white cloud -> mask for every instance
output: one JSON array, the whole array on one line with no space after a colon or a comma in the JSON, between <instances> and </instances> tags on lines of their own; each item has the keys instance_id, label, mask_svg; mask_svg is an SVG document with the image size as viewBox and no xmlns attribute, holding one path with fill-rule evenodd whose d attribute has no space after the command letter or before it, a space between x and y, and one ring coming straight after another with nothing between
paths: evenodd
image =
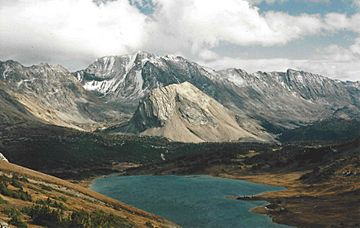
<instances>
[{"instance_id":1,"label":"white cloud","mask_svg":"<svg viewBox=\"0 0 360 228\"><path fill-rule=\"evenodd\" d=\"M279 42L283 44L287 43L292 40L305 37L309 35L313 35L328 29L327 25L319 15L312 15L304 14L297 16L292 16L285 13L277 12L268 12L265 16L267 22L272 29L274 33L274 42Z\"/></svg>"},{"instance_id":2,"label":"white cloud","mask_svg":"<svg viewBox=\"0 0 360 228\"><path fill-rule=\"evenodd\" d=\"M255 5L259 4L263 2L266 2L267 4L282 3L289 1L287 0L246 0L252 4L256 4Z\"/></svg>"},{"instance_id":3,"label":"white cloud","mask_svg":"<svg viewBox=\"0 0 360 228\"><path fill-rule=\"evenodd\" d=\"M167 0L155 0L157 8L147 25L147 34L151 34L144 42L142 48L152 52L165 53L175 53L189 57L197 61L208 61L216 59L225 59L218 54L212 51L215 47L219 47L223 43L241 46L255 45L260 46L280 46L288 43L292 41L320 34L325 35L329 33L346 30L351 30L356 31L360 25L356 26L360 21L357 15L350 17L343 14L334 13L330 13L323 16L314 14L303 14L295 16L290 15L283 12L271 12L260 13L258 8L243 0L224 0L220 1L192 0L171 1Z\"/></svg>"},{"instance_id":4,"label":"white cloud","mask_svg":"<svg viewBox=\"0 0 360 228\"><path fill-rule=\"evenodd\" d=\"M294 16L281 12L260 12L257 7L245 0L153 0L154 5L142 0L97 0L97 4L90 0L16 0L12 1L0 0L0 59L15 59L27 64L43 61L63 64L72 69L83 67L96 58L105 55L115 55L128 53L141 49L162 54L180 54L198 61L210 61L215 64L227 66L235 61L212 51L223 43L241 46L255 45L260 46L281 46L295 40L320 34L325 34L338 31L349 30L360 33L360 14L351 16L335 13L330 13L323 16L305 14ZM279 59L241 61L250 68L262 69L260 63L266 63L263 69L278 69L280 65L289 67L306 65L306 60L300 60L296 61ZM151 7L155 5L154 13L146 16L130 3L144 7ZM359 52L359 45L355 44L347 49L356 58L355 52ZM287 1L285 0L265 0L270 3L276 1ZM325 64L317 64L326 70ZM320 61L314 58L307 61Z\"/></svg>"},{"instance_id":5,"label":"white cloud","mask_svg":"<svg viewBox=\"0 0 360 228\"><path fill-rule=\"evenodd\" d=\"M256 7L251 6L244 1L233 0L213 1L200 0L184 1L180 4L173 1L157 0L161 7L154 16L155 20L152 30L156 34L150 42L156 44L155 40L162 40L162 46L156 47L156 50L171 51L181 50L186 55L192 55L195 60L201 61L208 65L218 68L231 67L237 67L244 68L250 71L263 70L285 70L290 67L320 73L332 77L347 79L358 80L358 73L360 69L358 56L353 55L353 51L344 48L330 51L331 47L325 48L329 51L319 49L319 54L313 56L308 59L291 59L291 57L263 59L249 59L231 58L218 55L210 50L223 42L242 46L253 45L268 46L286 44L294 40L314 35L331 33L345 30L358 31L360 20L358 13L350 17L340 13L330 13L323 16L305 14L294 16L281 12L268 12L261 14ZM350 53L344 54L345 50Z\"/></svg>"},{"instance_id":6,"label":"white cloud","mask_svg":"<svg viewBox=\"0 0 360 228\"><path fill-rule=\"evenodd\" d=\"M219 55L218 55L214 52L210 50L206 49L204 49L199 52L199 56L201 59L209 61L218 59L219 57Z\"/></svg>"},{"instance_id":7,"label":"white cloud","mask_svg":"<svg viewBox=\"0 0 360 228\"><path fill-rule=\"evenodd\" d=\"M0 8L0 51L2 54L1 58L15 58L28 62L35 58L41 60L57 61L70 63L72 58L75 63L80 60L76 58L91 60L90 59L104 55L125 53L133 49L137 49L141 45L144 34L146 17L135 8L130 5L127 0L112 1L105 4L96 5L92 1L86 0L35 0L31 1L23 0L19 0L9 4L2 4Z\"/></svg>"},{"instance_id":8,"label":"white cloud","mask_svg":"<svg viewBox=\"0 0 360 228\"><path fill-rule=\"evenodd\" d=\"M350 46L350 51L353 53L351 54L357 55L358 58L360 58L360 37L358 38L357 39L354 44Z\"/></svg>"},{"instance_id":9,"label":"white cloud","mask_svg":"<svg viewBox=\"0 0 360 228\"><path fill-rule=\"evenodd\" d=\"M353 0L353 3L354 5L359 7L360 5L360 0Z\"/></svg>"},{"instance_id":10,"label":"white cloud","mask_svg":"<svg viewBox=\"0 0 360 228\"><path fill-rule=\"evenodd\" d=\"M218 45L222 42L226 42L239 45L279 45L287 43L293 40L317 33L327 29L327 26L322 18L318 15L307 15L293 16L283 13L269 12L263 15L259 12L258 8L250 5L247 1L241 0L225 0L219 1L197 0L169 1L167 0L157 0L158 8L153 16L153 21L149 27L152 34L154 34L148 43L153 44L158 40L165 41L166 46L177 50L180 49L188 48L194 53L205 48L210 48ZM162 42L157 48L162 48L164 46Z\"/></svg>"},{"instance_id":11,"label":"white cloud","mask_svg":"<svg viewBox=\"0 0 360 228\"><path fill-rule=\"evenodd\" d=\"M268 4L280 3L284 3L290 1L288 0L246 0L249 2L256 5L261 3L264 2ZM311 3L328 3L332 0L297 0L300 1ZM357 1L359 0L355 0L353 1ZM291 0L293 1L295 0Z\"/></svg>"}]
</instances>

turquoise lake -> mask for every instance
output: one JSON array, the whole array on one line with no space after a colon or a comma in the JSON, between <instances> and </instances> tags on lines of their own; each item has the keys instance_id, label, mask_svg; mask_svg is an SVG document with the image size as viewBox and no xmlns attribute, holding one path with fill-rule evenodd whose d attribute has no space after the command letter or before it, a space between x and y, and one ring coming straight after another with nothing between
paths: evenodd
<instances>
[{"instance_id":1,"label":"turquoise lake","mask_svg":"<svg viewBox=\"0 0 360 228\"><path fill-rule=\"evenodd\" d=\"M203 175L179 176L165 175L167 176L110 176L96 179L91 186L93 190L136 207L163 217L168 219L186 228L233 227L288 227L286 226L273 223L269 217L250 212L250 209L267 203L260 201L244 201L229 199L225 196L248 195L254 195L262 192L280 190L283 188L249 182L247 181L220 178Z\"/></svg>"}]
</instances>

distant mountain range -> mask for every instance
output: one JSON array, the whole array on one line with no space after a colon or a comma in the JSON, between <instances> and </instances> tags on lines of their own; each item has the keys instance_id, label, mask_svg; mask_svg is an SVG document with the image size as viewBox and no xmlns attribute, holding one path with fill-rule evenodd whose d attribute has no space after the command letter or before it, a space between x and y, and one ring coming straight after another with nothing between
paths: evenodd
<instances>
[{"instance_id":1,"label":"distant mountain range","mask_svg":"<svg viewBox=\"0 0 360 228\"><path fill-rule=\"evenodd\" d=\"M1 117L0 124L7 125L30 121L73 128L85 131L101 130L119 134L126 133L163 136L176 141L190 142L256 140L263 141L275 141L283 139L310 140L317 140L316 134L308 138L301 129L314 129L309 126L320 127L329 122L344 121L352 126L360 126L360 82L345 82L331 79L315 74L292 70L284 72L258 72L250 74L240 69L229 69L217 71L187 60L178 56L157 56L143 51L131 55L100 57L86 69L75 72L70 72L60 65L43 64L26 67L14 61L0 62L0 103L3 104L0 113ZM334 138L340 128L332 127L329 131L334 131ZM302 134L302 137L294 137L289 134ZM360 136L360 132L354 134ZM354 137L351 133L348 137Z\"/></svg>"}]
</instances>

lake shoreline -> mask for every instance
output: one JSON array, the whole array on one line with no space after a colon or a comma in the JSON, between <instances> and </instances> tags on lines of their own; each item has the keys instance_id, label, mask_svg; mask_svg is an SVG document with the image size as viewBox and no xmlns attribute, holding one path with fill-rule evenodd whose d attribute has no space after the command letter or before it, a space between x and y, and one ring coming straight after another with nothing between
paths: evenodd
<instances>
[{"instance_id":1,"label":"lake shoreline","mask_svg":"<svg viewBox=\"0 0 360 228\"><path fill-rule=\"evenodd\" d=\"M302 227L306 227L315 225L320 227L324 226L343 227L359 227L359 219L355 216L360 210L355 204L350 203L360 199L359 194L359 186L354 186L352 182L346 182L345 179L315 184L306 184L301 181L301 177L307 172L302 172L293 172L285 173L281 172L275 173L256 173L250 175L246 173L238 173L234 174L228 173L217 173L216 175L224 177L250 181L256 183L260 183L269 184L275 186L282 186L287 189L284 190L268 192L256 195L256 199L269 202L270 207L262 206L251 209L253 212L270 216L275 223L284 224L291 226ZM349 210L342 210L345 206Z\"/></svg>"},{"instance_id":2,"label":"lake shoreline","mask_svg":"<svg viewBox=\"0 0 360 228\"><path fill-rule=\"evenodd\" d=\"M254 183L264 184L269 185L281 187L287 188L292 186L287 186L281 185L277 182L273 180L273 178L268 179L263 176L260 177L256 175L251 175L237 176L226 174L215 174L210 172L208 173L184 174L174 174L177 176L201 175L208 175L214 177L229 179L238 180L245 180ZM253 213L266 215L271 218L273 222L278 224L285 225L293 226L296 224L290 224L286 221L280 220L278 219L279 215L274 215L269 211L264 208L272 202L268 199L266 194L274 193L277 192L285 190L279 190L275 191L268 191L257 194L256 195L259 201L266 201L266 205L257 206L249 210ZM105 175L100 175L86 178L78 182L77 183L84 187L91 189L91 185L96 179L101 178L112 176L127 176L123 171L118 173L113 173ZM167 175L165 174L153 174L136 174L133 176L145 176L147 175L158 176ZM235 198L239 196L228 196L228 198L232 198L234 200L240 200Z\"/></svg>"},{"instance_id":3,"label":"lake shoreline","mask_svg":"<svg viewBox=\"0 0 360 228\"><path fill-rule=\"evenodd\" d=\"M113 174L109 176L114 178L108 183L106 179L102 179L103 176L98 179L97 185L94 189L92 187L96 178L94 180L88 187L95 191L97 191L103 194L110 196L109 194L115 194L114 191L119 191L118 189L121 189L121 187L110 183L113 181L117 182L115 181L118 179L117 176L119 177L119 180L126 181L129 177L132 185L134 185L133 180L138 184L140 184L135 180L139 179L146 180L150 180L146 177L153 177L157 179L169 179L173 182L178 184L177 180L178 181L184 180L184 176L186 178L185 181L188 182L187 180L189 177L191 184L195 180L205 178L210 178L211 183L214 182L219 182L223 184L214 186L217 192L217 186L219 186L220 195L225 194L221 199L225 201L222 202L222 207L217 208L215 204L206 201L215 198L208 198L208 200L205 200L202 195L200 195L192 200L191 201L195 207L198 206L201 208L204 208L204 205L200 204L199 206L196 202L200 200L199 202L204 202L209 203L218 210L220 211L220 214L223 213L229 216L231 216L233 212L227 211L227 207L232 207L235 205L240 206L242 209L246 204L247 209L240 214L245 217L249 212L255 216L257 214L262 214L267 217L258 217L259 222L264 219L269 222L268 227L271 223L276 227L278 226L274 224L283 225L274 222L270 217L263 213L257 213L254 209L260 206L262 207L269 204L262 199L257 200L257 201L238 204L235 203L236 199L231 199L232 203L229 200L229 196L233 195L230 193L225 193L229 190L225 190L222 188L227 188L228 185L233 186L234 184L240 185L235 188L235 192L240 191L239 193L245 191L247 195L255 194L260 195L269 192L280 190L279 186L272 186L272 185L256 183L245 180L240 180L236 178L231 178L219 176L210 175L202 174L178 175L138 175L130 176ZM130 193L124 193L129 195L128 196L124 196L122 192L119 199L118 197L117 200L124 202L124 201L131 205L134 205L135 207L142 208L147 211L151 211L153 213L166 218L179 224L179 220L175 220L170 217L167 217L160 213L146 208L146 204L142 206L137 204L132 204L130 199L136 197L136 193L132 192ZM177 202L179 195L186 193L181 190L183 186L178 186L181 192L173 193L175 197L172 199ZM232 219L229 219L230 223L238 223L240 222L235 215ZM159 190L162 191L163 189L148 191L148 195L152 195ZM192 196L186 196L185 201L191 199L191 197L195 197L193 195L199 194L195 192L196 193L191 193ZM126 188L124 185L125 190L120 191L133 191L131 187ZM199 213L193 212L196 216L202 216L200 212L202 210L199 210ZM214 208L212 210L208 210L209 213L214 213ZM201 181L197 187L198 188L203 185ZM208 183L204 182L204 188ZM127 185L127 182L122 182L123 184ZM225 205L229 205L224 208L221 208ZM125 201L129 198L130 202ZM236 180L242 181L238 183ZM215 218L214 222L218 222ZM116 198L117 197L113 195L112 197ZM252 191L252 187L248 186L254 186ZM117 187L114 190L113 187ZM110 193L106 193L107 190ZM219 192L215 193L219 195ZM219 199L217 196L215 199ZM170 214L170 208L168 213ZM263 218L260 221L259 218ZM209 187L205 189L210 189ZM187 217L185 214L183 216ZM138 188L138 185L135 187ZM180 206L173 204L176 206ZM237 213L239 213L236 209ZM169 197L172 198L173 196ZM243 224L247 225L246 223ZM126 198L120 198L124 197ZM182 205L182 203L179 204ZM140 185L141 187L141 182ZM152 185L147 185L150 186ZM140 190L143 191L145 190ZM187 191L189 190L184 190Z\"/></svg>"},{"instance_id":4,"label":"lake shoreline","mask_svg":"<svg viewBox=\"0 0 360 228\"><path fill-rule=\"evenodd\" d=\"M350 202L354 202L354 197L360 199L359 195L356 194L358 188L351 186L351 183L343 186L342 192L350 192L346 195L331 191L332 186L338 186L338 181L329 183L311 184L305 184L300 181L301 176L308 172L304 171L300 172L272 172L266 173L232 172L229 170L219 172L220 169L208 170L203 173L189 173L173 174L178 176L191 175L208 175L222 178L244 180L256 183L285 187L287 189L283 190L262 193L257 195L257 199L268 202L262 206L258 206L251 209L252 213L263 214L270 217L274 223L292 226L309 226L315 224L319 226L324 226L324 224L331 224L335 226L343 226L356 227L359 223L358 219L354 216L358 210L354 204L348 206ZM132 171L128 173L126 172L114 173L107 175L101 175L92 177L82 181L82 185L90 188L91 184L95 179L112 175L118 175L122 176L131 175L164 175L167 173L153 173L149 172L133 173ZM280 208L280 210L266 209L267 204ZM346 212L340 209L345 205L351 209Z\"/></svg>"},{"instance_id":5,"label":"lake shoreline","mask_svg":"<svg viewBox=\"0 0 360 228\"><path fill-rule=\"evenodd\" d=\"M201 173L191 174L174 174L177 176L200 175L208 175L214 177L229 179L240 180L244 180L249 181L255 183L264 184L282 187L290 187L288 186L284 186L273 180L273 178L267 179L262 176L260 177L256 175L251 175L237 176L226 174L216 174L209 172L210 173L199 174ZM262 201L266 201L265 205L255 207L250 209L251 213L261 214L265 215L272 219L273 222L278 224L285 225L293 226L297 224L290 223L285 220L279 219L279 214L275 215L269 211L264 208L271 203L269 198L265 194L273 193L278 192L284 190L279 190L277 191L269 191L260 193L255 195ZM72 181L86 188L91 189L91 186L96 179L103 178L111 176L128 176L123 171L102 175L97 175L85 178L79 181ZM149 175L158 176L167 175L165 174L136 174L133 176L142 176ZM228 196L234 200L240 200L235 198L239 196Z\"/></svg>"}]
</instances>

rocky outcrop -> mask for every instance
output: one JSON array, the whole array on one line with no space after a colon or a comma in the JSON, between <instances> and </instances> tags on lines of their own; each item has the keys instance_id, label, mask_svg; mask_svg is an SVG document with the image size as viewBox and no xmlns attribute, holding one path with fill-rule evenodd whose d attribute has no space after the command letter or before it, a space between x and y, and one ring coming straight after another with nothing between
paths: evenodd
<instances>
[{"instance_id":1,"label":"rocky outcrop","mask_svg":"<svg viewBox=\"0 0 360 228\"><path fill-rule=\"evenodd\" d=\"M139 104L138 108L129 124L118 129L112 129L116 131L139 133L143 135L162 136L175 141L190 142L212 142L235 141L250 141L254 140L261 141L266 141L272 138L265 134L256 135L239 126L235 114L188 82L179 84L175 84L155 89L143 100Z\"/></svg>"},{"instance_id":2,"label":"rocky outcrop","mask_svg":"<svg viewBox=\"0 0 360 228\"><path fill-rule=\"evenodd\" d=\"M0 161L2 161L9 162L5 156L1 153L0 154Z\"/></svg>"}]
</instances>

